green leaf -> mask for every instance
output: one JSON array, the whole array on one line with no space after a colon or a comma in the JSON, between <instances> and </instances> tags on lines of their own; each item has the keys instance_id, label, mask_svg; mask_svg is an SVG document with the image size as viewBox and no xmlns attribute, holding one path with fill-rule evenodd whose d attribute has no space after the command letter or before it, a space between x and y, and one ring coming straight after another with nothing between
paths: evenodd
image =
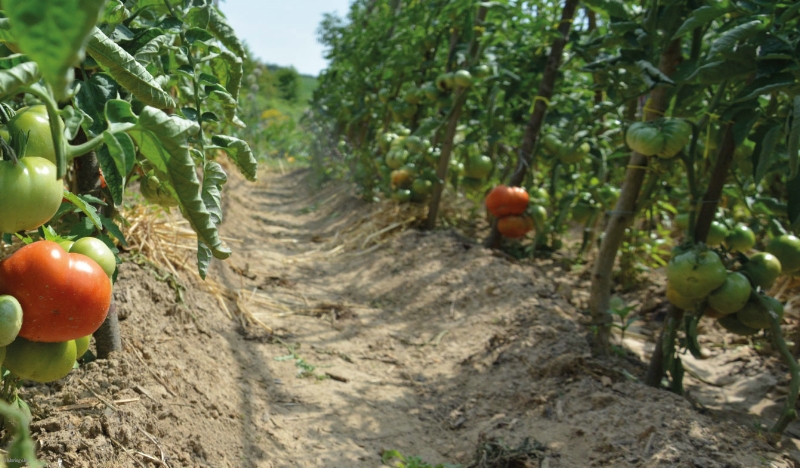
<instances>
[{"instance_id":1,"label":"green leaf","mask_svg":"<svg viewBox=\"0 0 800 468\"><path fill-rule=\"evenodd\" d=\"M109 75L105 73L95 73L86 82L80 82L80 88L73 98L73 101L78 110L87 118L87 123L84 128L89 135L93 137L102 133L106 129L105 108L107 102L118 97L119 84Z\"/></svg>"},{"instance_id":2,"label":"green leaf","mask_svg":"<svg viewBox=\"0 0 800 468\"><path fill-rule=\"evenodd\" d=\"M792 73L778 73L780 74L771 75L758 78L748 85L740 92L738 97L732 103L737 103L757 98L762 95L768 94L777 91L793 86L795 83L795 79Z\"/></svg>"},{"instance_id":3,"label":"green leaf","mask_svg":"<svg viewBox=\"0 0 800 468\"><path fill-rule=\"evenodd\" d=\"M95 28L87 45L87 51L112 77L146 105L158 108L174 108L175 104L172 98L159 87L152 75L127 52L102 33L99 29Z\"/></svg>"},{"instance_id":4,"label":"green leaf","mask_svg":"<svg viewBox=\"0 0 800 468\"><path fill-rule=\"evenodd\" d=\"M68 105L59 111L61 117L65 124L64 134L66 139L71 141L77 134L84 119L84 115L81 113L76 111L72 105Z\"/></svg>"},{"instance_id":5,"label":"green leaf","mask_svg":"<svg viewBox=\"0 0 800 468\"><path fill-rule=\"evenodd\" d=\"M211 250L206 244L199 240L198 241L197 258L198 270L200 277L205 281L210 263L213 257L213 254Z\"/></svg>"},{"instance_id":6,"label":"green leaf","mask_svg":"<svg viewBox=\"0 0 800 468\"><path fill-rule=\"evenodd\" d=\"M103 23L114 24L120 23L130 17L130 12L123 4L121 0L110 0L106 5L103 13L102 20Z\"/></svg>"},{"instance_id":7,"label":"green leaf","mask_svg":"<svg viewBox=\"0 0 800 468\"><path fill-rule=\"evenodd\" d=\"M786 183L787 193L787 208L789 221L791 225L792 230L796 232L800 231L800 177L795 177L792 179L788 179Z\"/></svg>"},{"instance_id":8,"label":"green leaf","mask_svg":"<svg viewBox=\"0 0 800 468\"><path fill-rule=\"evenodd\" d=\"M164 185L178 201L183 214L198 235L198 239L210 247L214 257L225 260L230 254L230 250L223 246L216 227L201 197L201 187L197 176L195 163L189 152L188 137L199 132L199 124L176 116L170 116L160 110L147 106L142 110L135 127L128 132L138 144L140 154L152 163L154 167L168 176L169 184Z\"/></svg>"},{"instance_id":9,"label":"green leaf","mask_svg":"<svg viewBox=\"0 0 800 468\"><path fill-rule=\"evenodd\" d=\"M34 62L26 62L9 69L0 71L0 101L5 101L20 92L20 88L36 83L41 78L37 64Z\"/></svg>"},{"instance_id":10,"label":"green leaf","mask_svg":"<svg viewBox=\"0 0 800 468\"><path fill-rule=\"evenodd\" d=\"M98 21L103 10L105 0L5 0L2 5L11 25L11 30L20 49L38 64L44 78L51 86L56 98L60 100L67 96L70 85L74 78L74 67L80 63L84 54L83 48L87 37Z\"/></svg>"},{"instance_id":11,"label":"green leaf","mask_svg":"<svg viewBox=\"0 0 800 468\"><path fill-rule=\"evenodd\" d=\"M704 6L694 10L684 23L679 28L675 33L671 39L674 40L695 29L702 26L727 13L730 9L721 7L717 4L712 6Z\"/></svg>"},{"instance_id":12,"label":"green leaf","mask_svg":"<svg viewBox=\"0 0 800 468\"><path fill-rule=\"evenodd\" d=\"M244 58L246 54L244 47L227 21L214 7L209 9L210 16L208 26L209 31L227 48L237 56Z\"/></svg>"},{"instance_id":13,"label":"green leaf","mask_svg":"<svg viewBox=\"0 0 800 468\"><path fill-rule=\"evenodd\" d=\"M128 245L123 233L117 224L111 218L102 217L101 221L103 225L108 232L110 234L119 241L122 246L127 247ZM108 247L113 248L113 244Z\"/></svg>"},{"instance_id":14,"label":"green leaf","mask_svg":"<svg viewBox=\"0 0 800 468\"><path fill-rule=\"evenodd\" d=\"M102 231L102 226L101 221L96 209L85 200L85 198L74 194L65 189L63 195L63 197L78 208L82 212L86 215L87 222L93 225L98 231Z\"/></svg>"},{"instance_id":15,"label":"green leaf","mask_svg":"<svg viewBox=\"0 0 800 468\"><path fill-rule=\"evenodd\" d=\"M629 19L630 14L626 7L625 3L619 0L585 0L581 2L593 10L603 11L612 17L622 19Z\"/></svg>"},{"instance_id":16,"label":"green leaf","mask_svg":"<svg viewBox=\"0 0 800 468\"><path fill-rule=\"evenodd\" d=\"M96 153L107 185L112 195L112 199L116 207L120 206L123 200L125 187L127 184L127 176L132 169L135 162L136 149L130 137L124 133L113 134L109 132L104 132L103 137L105 144L98 149Z\"/></svg>"},{"instance_id":17,"label":"green leaf","mask_svg":"<svg viewBox=\"0 0 800 468\"><path fill-rule=\"evenodd\" d=\"M237 100L220 84L214 84L212 85L206 85L204 88L205 93L213 100L217 101L221 105L227 121L241 128L245 128L245 125L236 115L238 104Z\"/></svg>"},{"instance_id":18,"label":"green leaf","mask_svg":"<svg viewBox=\"0 0 800 468\"><path fill-rule=\"evenodd\" d=\"M757 164L755 164L754 177L754 183L759 184L760 182L767 173L775 157L775 148L779 140L782 130L781 125L775 125L767 131L762 140L757 146L761 148L758 153Z\"/></svg>"},{"instance_id":19,"label":"green leaf","mask_svg":"<svg viewBox=\"0 0 800 468\"><path fill-rule=\"evenodd\" d=\"M644 81L651 89L656 86L663 83L674 85L674 81L667 76L651 63L644 60L640 60L635 63L642 73L642 77Z\"/></svg>"},{"instance_id":20,"label":"green leaf","mask_svg":"<svg viewBox=\"0 0 800 468\"><path fill-rule=\"evenodd\" d=\"M36 444L30 435L29 428L30 420L30 410L27 408L27 414L22 409L28 406L18 398L14 403L10 404L4 401L0 401L0 414L5 422L6 420L6 426L13 434L7 455L4 457L7 461L9 468L25 467L32 468L40 468L44 465L36 459Z\"/></svg>"},{"instance_id":21,"label":"green leaf","mask_svg":"<svg viewBox=\"0 0 800 468\"><path fill-rule=\"evenodd\" d=\"M223 135L216 135L212 137L212 143L224 151L237 166L248 181L255 181L257 178L257 163L249 146L245 141L234 137Z\"/></svg>"},{"instance_id":22,"label":"green leaf","mask_svg":"<svg viewBox=\"0 0 800 468\"><path fill-rule=\"evenodd\" d=\"M219 55L210 61L210 66L213 71L215 76L233 98L238 101L241 82L243 74L243 63L241 58L237 57L227 50L223 50Z\"/></svg>"},{"instance_id":23,"label":"green leaf","mask_svg":"<svg viewBox=\"0 0 800 468\"><path fill-rule=\"evenodd\" d=\"M760 31L763 27L762 21L758 20L754 20L735 27L727 31L715 40L711 45L708 55L709 58L713 58L719 53L725 51L732 51L737 43L754 35Z\"/></svg>"},{"instance_id":24,"label":"green leaf","mask_svg":"<svg viewBox=\"0 0 800 468\"><path fill-rule=\"evenodd\" d=\"M222 206L221 187L228 181L227 176L222 167L217 163L213 161L208 161L205 165L203 177L202 192L201 196L207 209L211 215L212 220L217 226L223 220Z\"/></svg>"},{"instance_id":25,"label":"green leaf","mask_svg":"<svg viewBox=\"0 0 800 468\"><path fill-rule=\"evenodd\" d=\"M170 36L165 34L157 36L149 41L136 51L134 55L135 59L141 62L146 63L154 61L160 56L168 52L169 48L172 44L173 38Z\"/></svg>"},{"instance_id":26,"label":"green leaf","mask_svg":"<svg viewBox=\"0 0 800 468\"><path fill-rule=\"evenodd\" d=\"M0 42L5 43L14 43L15 39L11 31L11 26L8 18L0 18Z\"/></svg>"},{"instance_id":27,"label":"green leaf","mask_svg":"<svg viewBox=\"0 0 800 468\"><path fill-rule=\"evenodd\" d=\"M788 131L787 149L789 161L790 172L789 179L792 179L796 177L798 173L798 150L800 150L800 96L794 96L791 125Z\"/></svg>"}]
</instances>

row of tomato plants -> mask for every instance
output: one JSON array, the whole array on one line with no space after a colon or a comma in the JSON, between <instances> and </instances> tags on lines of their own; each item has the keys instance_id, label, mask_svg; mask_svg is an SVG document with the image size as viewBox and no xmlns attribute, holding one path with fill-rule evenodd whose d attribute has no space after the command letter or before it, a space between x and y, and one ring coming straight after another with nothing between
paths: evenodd
<instances>
[{"instance_id":1,"label":"row of tomato plants","mask_svg":"<svg viewBox=\"0 0 800 468\"><path fill-rule=\"evenodd\" d=\"M0 361L3 367L0 398L11 405L0 404L7 427L17 431L9 452L10 466L37 466L26 428L32 414L17 392L24 381L49 382L65 377L87 351L93 334L96 338L98 357L122 349L113 300L120 250L128 247L119 225L125 222L117 210L128 201L126 189L138 187L142 199L168 209L177 208L197 234L197 259L200 275L205 277L212 258L225 259L232 253L219 238L218 226L223 217L221 189L228 177L216 159L225 154L248 180L255 180L257 164L247 142L227 134L245 125L236 114L243 69L244 48L221 13L207 0L97 0L91 1L4 0L0 14L0 224L6 258L0 259Z\"/></svg>"},{"instance_id":2,"label":"row of tomato plants","mask_svg":"<svg viewBox=\"0 0 800 468\"><path fill-rule=\"evenodd\" d=\"M392 196L401 202L428 203L426 227L435 227L442 197L466 196L485 204L494 217L486 245L497 247L534 229L528 250L543 252L561 249L571 220L585 228L581 253L598 243L593 266L591 308L597 352L609 349L614 268L619 254L624 277L632 259L646 252L653 266L666 266L668 299L673 305L647 376L648 383L661 386L665 375L672 389L681 392L680 342L697 354L697 322L702 315L715 317L722 326L737 333L752 334L766 328L785 350L779 327L783 307L766 294L779 275L790 276L797 272L800 242L792 233L800 223L800 180L797 176L800 135L800 85L796 64L800 62L800 6L779 2L702 1L643 2L641 7L620 0L547 2L448 0L430 1L355 1L346 19L327 17L321 28L321 40L329 47L330 67L322 74L314 102L313 126L318 136L315 167L345 175L360 186L365 197ZM783 353L793 370L792 402L797 396L796 363ZM793 414L789 405L775 429L780 431ZM672 238L676 225L684 239Z\"/></svg>"}]
</instances>

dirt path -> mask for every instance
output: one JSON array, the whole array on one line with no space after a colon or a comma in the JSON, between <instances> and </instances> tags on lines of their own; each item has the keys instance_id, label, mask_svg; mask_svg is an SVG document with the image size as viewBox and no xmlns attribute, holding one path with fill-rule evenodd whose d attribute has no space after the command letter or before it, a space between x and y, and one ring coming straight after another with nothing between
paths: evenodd
<instances>
[{"instance_id":1,"label":"dirt path","mask_svg":"<svg viewBox=\"0 0 800 468\"><path fill-rule=\"evenodd\" d=\"M176 287L154 277L149 267L127 263L115 293L124 319L125 350L117 359L86 364L62 383L25 388L39 419L34 426L42 456L55 466L378 467L381 451L393 449L436 463L471 463L481 446L487 459L498 456L496 439L513 448L528 442L517 464L485 464L481 467L788 467L787 448L772 448L747 425L726 419L723 409L700 414L685 399L633 382L644 370L636 358L596 361L589 354L577 305L586 300L586 282L551 262L513 263L448 230L430 233L408 230L396 235L357 230L383 215L378 205L362 205L337 185L313 191L304 172L265 174L255 187L235 178L229 183L224 232L236 254L229 262L215 264L210 275L240 297L223 301L190 283L182 295L185 306L176 302ZM243 321L242 316L254 317L274 331ZM244 313L231 321L226 310Z\"/></svg>"}]
</instances>

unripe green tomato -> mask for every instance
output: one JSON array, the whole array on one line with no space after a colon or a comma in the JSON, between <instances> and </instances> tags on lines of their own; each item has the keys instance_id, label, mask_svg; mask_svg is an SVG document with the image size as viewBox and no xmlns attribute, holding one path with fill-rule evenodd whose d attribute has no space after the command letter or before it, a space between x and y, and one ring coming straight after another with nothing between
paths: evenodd
<instances>
[{"instance_id":1,"label":"unripe green tomato","mask_svg":"<svg viewBox=\"0 0 800 468\"><path fill-rule=\"evenodd\" d=\"M9 295L0 295L0 346L4 347L15 340L22 326L23 314L22 308L17 299Z\"/></svg>"},{"instance_id":2,"label":"unripe green tomato","mask_svg":"<svg viewBox=\"0 0 800 468\"><path fill-rule=\"evenodd\" d=\"M716 221L712 221L706 241L706 245L713 247L717 247L723 243L729 232L726 226Z\"/></svg>"},{"instance_id":3,"label":"unripe green tomato","mask_svg":"<svg viewBox=\"0 0 800 468\"><path fill-rule=\"evenodd\" d=\"M114 254L108 246L102 241L93 237L84 237L74 242L68 253L77 253L82 254L92 259L102 268L109 278L111 278L116 268L116 260Z\"/></svg>"},{"instance_id":4,"label":"unripe green tomato","mask_svg":"<svg viewBox=\"0 0 800 468\"><path fill-rule=\"evenodd\" d=\"M45 105L37 105L21 109L7 124L8 131L12 137L19 132L27 134L28 138L26 146L25 156L36 156L44 158L55 164L56 163L54 145L49 123L49 119ZM63 122L61 126L63 129Z\"/></svg>"},{"instance_id":5,"label":"unripe green tomato","mask_svg":"<svg viewBox=\"0 0 800 468\"><path fill-rule=\"evenodd\" d=\"M755 235L751 229L746 225L742 224L738 224L727 235L724 242L725 246L732 251L744 253L753 248L756 240Z\"/></svg>"}]
</instances>

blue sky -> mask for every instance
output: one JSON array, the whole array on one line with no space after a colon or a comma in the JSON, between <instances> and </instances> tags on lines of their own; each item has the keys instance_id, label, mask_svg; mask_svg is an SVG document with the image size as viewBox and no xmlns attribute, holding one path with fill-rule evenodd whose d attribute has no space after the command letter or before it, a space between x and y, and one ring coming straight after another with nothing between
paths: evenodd
<instances>
[{"instance_id":1,"label":"blue sky","mask_svg":"<svg viewBox=\"0 0 800 468\"><path fill-rule=\"evenodd\" d=\"M219 5L220 9L227 17L239 37L245 41L256 56L269 63L285 66L293 65L301 74L317 75L327 64L322 56L323 48L317 41L317 29L324 13L336 12L343 17L349 10L350 0L222 0Z\"/></svg>"}]
</instances>

